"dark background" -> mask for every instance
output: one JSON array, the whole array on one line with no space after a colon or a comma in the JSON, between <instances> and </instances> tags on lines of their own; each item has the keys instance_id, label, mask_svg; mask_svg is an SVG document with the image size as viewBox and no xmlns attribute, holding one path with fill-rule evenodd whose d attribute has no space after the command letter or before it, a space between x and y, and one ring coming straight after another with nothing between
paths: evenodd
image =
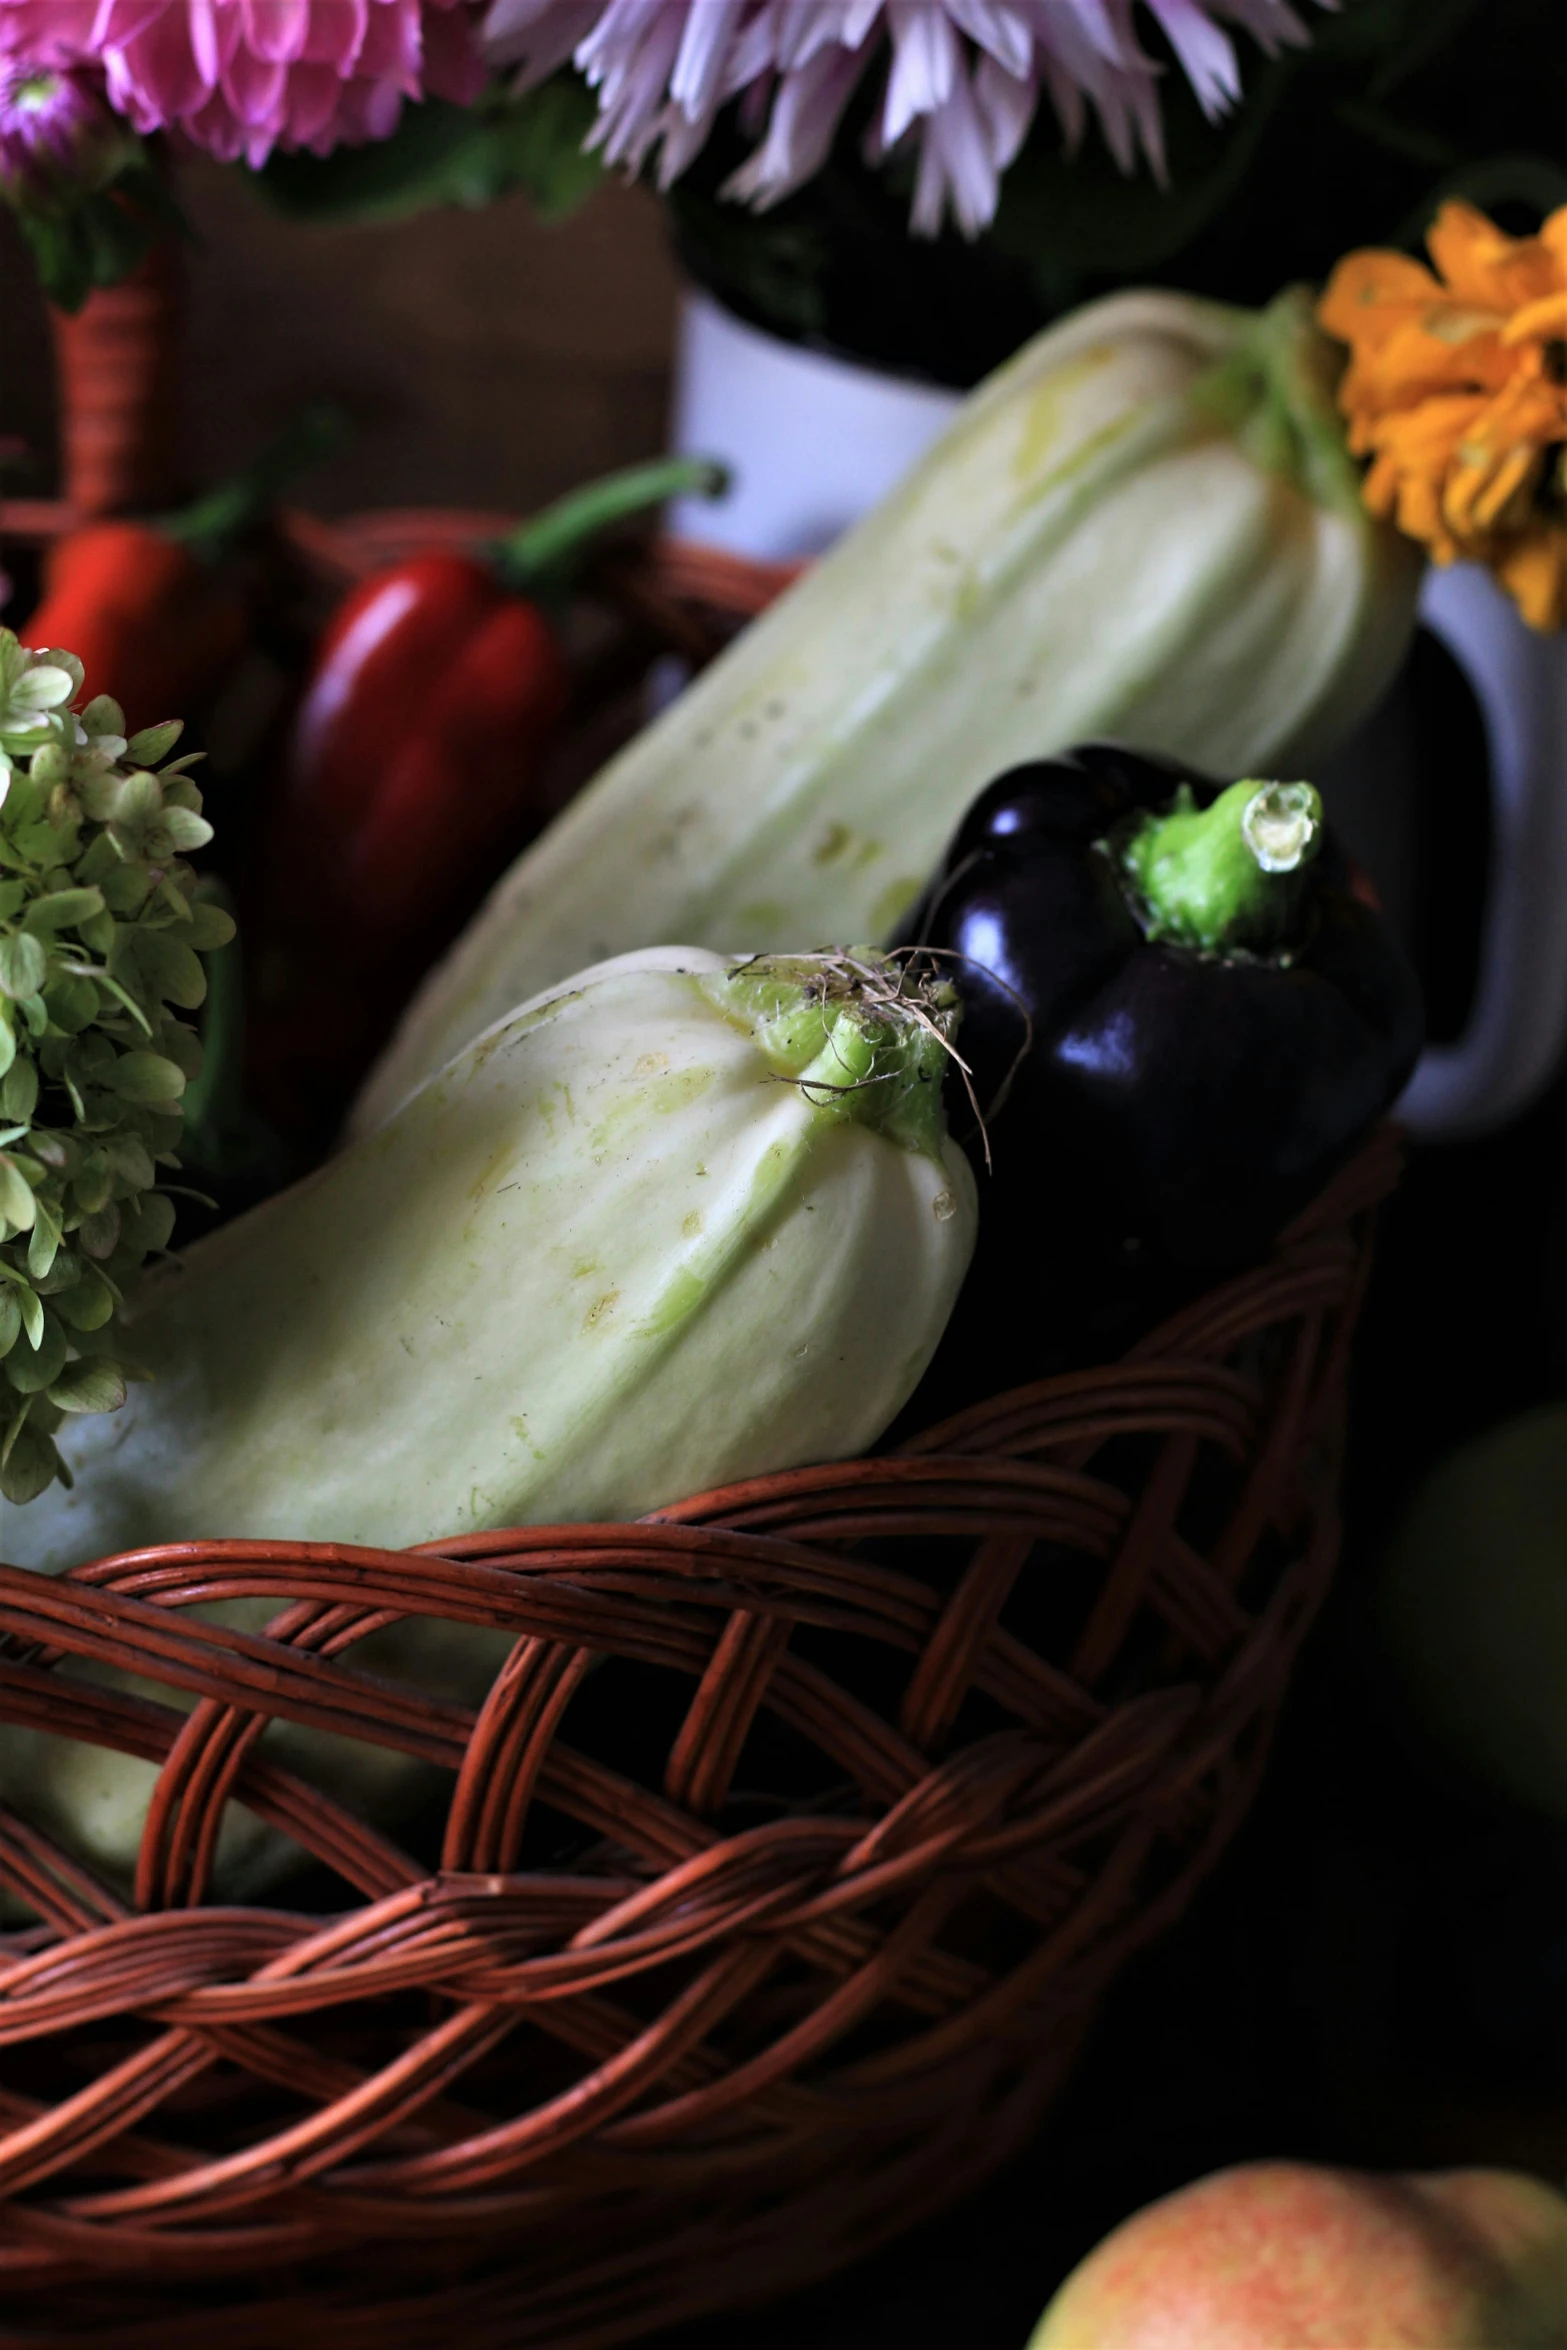
<instances>
[{"instance_id":1,"label":"dark background","mask_svg":"<svg viewBox=\"0 0 1567 2350\"><path fill-rule=\"evenodd\" d=\"M658 452L664 445L678 283L660 206L650 194L608 181L572 219L545 226L521 194L476 211L445 209L390 226L324 227L281 218L239 175L201 163L180 168L177 187L194 234L186 252L190 302L183 438L189 487L199 487L239 469L286 418L312 399L338 401L356 429L352 447L308 479L308 503L330 514L371 506L454 505L523 513L595 474ZM12 217L0 206L0 434L24 437L35 461L5 475L8 495L45 496L54 484L53 381L44 308Z\"/></svg>"},{"instance_id":2,"label":"dark background","mask_svg":"<svg viewBox=\"0 0 1567 2350\"><path fill-rule=\"evenodd\" d=\"M1182 1925L1132 1967L1108 2004L1056 2116L1027 2155L960 2208L841 2277L763 2312L686 2329L683 2350L720 2350L741 2323L754 2350L809 2340L827 2350L890 2334L908 2345L1018 2350L1056 2281L1104 2231L1144 2200L1227 2162L1280 2155L1405 2169L1496 2162L1567 2176L1567 1832L1461 1787L1403 1730L1365 1620L1364 1597L1382 1540L1421 1472L1459 1440L1567 1387L1567 1223L1563 1210L1567 1088L1560 1084L1530 1115L1488 1142L1419 1150L1388 1216L1354 1381L1346 1554L1335 1594L1309 1645L1254 1818ZM333 397L356 423L355 446L308 484L318 508L444 503L526 511L574 482L662 447L679 281L661 208L648 195L609 184L571 221L544 228L522 197L388 227L317 228L279 218L234 176L202 165L180 173L192 227L186 469L192 486L232 471L304 399ZM43 310L15 232L0 215L0 433L27 441L32 462L6 479L18 495L52 487L53 391ZM1558 7L1486 0L1495 73L1474 86L1474 104L1488 106L1530 23L1554 38L1552 73L1567 55ZM1286 244L1345 190L1311 183L1310 153L1271 159L1294 174Z\"/></svg>"}]
</instances>

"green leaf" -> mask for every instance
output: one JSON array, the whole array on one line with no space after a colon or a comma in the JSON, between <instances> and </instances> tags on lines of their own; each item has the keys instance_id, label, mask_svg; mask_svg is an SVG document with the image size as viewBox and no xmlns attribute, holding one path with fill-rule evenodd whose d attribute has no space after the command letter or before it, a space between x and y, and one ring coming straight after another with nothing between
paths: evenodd
<instances>
[{"instance_id":1,"label":"green leaf","mask_svg":"<svg viewBox=\"0 0 1567 2350\"><path fill-rule=\"evenodd\" d=\"M76 867L76 876L79 882L103 883L120 872L120 860L107 834L98 834L90 840L79 856Z\"/></svg>"},{"instance_id":2,"label":"green leaf","mask_svg":"<svg viewBox=\"0 0 1567 2350\"><path fill-rule=\"evenodd\" d=\"M17 1121L25 1126L33 1117L39 1095L39 1076L35 1064L28 1059L14 1061L0 1081L0 1113L9 1121Z\"/></svg>"},{"instance_id":3,"label":"green leaf","mask_svg":"<svg viewBox=\"0 0 1567 2350\"><path fill-rule=\"evenodd\" d=\"M113 1315L115 1299L109 1284L90 1266L86 1266L76 1283L56 1300L54 1309L71 1330L78 1333L89 1333L104 1327ZM7 1293L0 1289L0 1298Z\"/></svg>"},{"instance_id":4,"label":"green leaf","mask_svg":"<svg viewBox=\"0 0 1567 2350\"><path fill-rule=\"evenodd\" d=\"M35 1194L35 1217L30 1236L27 1255L28 1270L36 1284L41 1284L50 1273L60 1246L61 1234L58 1220L45 1197Z\"/></svg>"},{"instance_id":5,"label":"green leaf","mask_svg":"<svg viewBox=\"0 0 1567 2350\"><path fill-rule=\"evenodd\" d=\"M98 984L83 977L67 977L58 981L47 989L45 999L51 1020L55 1026L70 1036L84 1031L97 1016L99 1003Z\"/></svg>"},{"instance_id":6,"label":"green leaf","mask_svg":"<svg viewBox=\"0 0 1567 2350\"><path fill-rule=\"evenodd\" d=\"M35 1220L37 1203L33 1190L9 1154L0 1153L0 1219L15 1231L30 1230Z\"/></svg>"},{"instance_id":7,"label":"green leaf","mask_svg":"<svg viewBox=\"0 0 1567 2350\"><path fill-rule=\"evenodd\" d=\"M0 1359L8 1354L19 1336L22 1326L20 1303L15 1289L9 1285L0 1284Z\"/></svg>"},{"instance_id":8,"label":"green leaf","mask_svg":"<svg viewBox=\"0 0 1567 2350\"><path fill-rule=\"evenodd\" d=\"M61 855L70 849L68 828L56 825L42 818L19 826L12 836L19 859L36 867L48 867L58 862Z\"/></svg>"},{"instance_id":9,"label":"green leaf","mask_svg":"<svg viewBox=\"0 0 1567 2350\"><path fill-rule=\"evenodd\" d=\"M94 697L79 714L85 732L92 738L112 736L123 740L125 733L125 716L120 704L109 695L103 694ZM140 758L138 763L147 764L146 759Z\"/></svg>"},{"instance_id":10,"label":"green leaf","mask_svg":"<svg viewBox=\"0 0 1567 2350\"><path fill-rule=\"evenodd\" d=\"M44 1327L44 1310L40 1299L25 1276L0 1257L0 1276L4 1276L15 1296L20 1310L22 1326L30 1344L35 1348L41 1345Z\"/></svg>"},{"instance_id":11,"label":"green leaf","mask_svg":"<svg viewBox=\"0 0 1567 2350\"><path fill-rule=\"evenodd\" d=\"M156 997L187 1009L197 1009L205 999L207 983L200 961L192 948L170 931L142 928L135 933L135 959L149 991Z\"/></svg>"},{"instance_id":12,"label":"green leaf","mask_svg":"<svg viewBox=\"0 0 1567 2350\"><path fill-rule=\"evenodd\" d=\"M77 1229L76 1238L83 1252L91 1259L107 1260L120 1242L122 1218L118 1205L112 1201L85 1217Z\"/></svg>"},{"instance_id":13,"label":"green leaf","mask_svg":"<svg viewBox=\"0 0 1567 2350\"><path fill-rule=\"evenodd\" d=\"M78 926L84 921L104 911L103 893L95 887L73 888L55 890L35 899L28 909L25 919L27 930L35 932L53 932Z\"/></svg>"},{"instance_id":14,"label":"green leaf","mask_svg":"<svg viewBox=\"0 0 1567 2350\"><path fill-rule=\"evenodd\" d=\"M518 99L498 85L467 108L434 99L406 108L392 137L361 147L342 146L324 158L276 153L254 180L279 210L295 218L336 222L393 222L435 206L483 207L511 189L524 189L545 218L560 218L581 204L605 178L602 161L582 145L596 118L596 99L576 75L566 71Z\"/></svg>"},{"instance_id":15,"label":"green leaf","mask_svg":"<svg viewBox=\"0 0 1567 2350\"><path fill-rule=\"evenodd\" d=\"M126 1380L118 1364L107 1358L91 1358L72 1362L47 1390L49 1400L61 1410L72 1414L113 1412L123 1406L127 1393Z\"/></svg>"},{"instance_id":16,"label":"green leaf","mask_svg":"<svg viewBox=\"0 0 1567 2350\"><path fill-rule=\"evenodd\" d=\"M74 1287L81 1278L82 1262L71 1248L61 1244L47 1273L34 1276L34 1285L39 1294L57 1300Z\"/></svg>"},{"instance_id":17,"label":"green leaf","mask_svg":"<svg viewBox=\"0 0 1567 2350\"><path fill-rule=\"evenodd\" d=\"M108 1164L119 1178L138 1192L150 1188L156 1180L156 1171L153 1160L144 1142L135 1134L123 1133L108 1140L104 1147Z\"/></svg>"},{"instance_id":18,"label":"green leaf","mask_svg":"<svg viewBox=\"0 0 1567 2350\"><path fill-rule=\"evenodd\" d=\"M58 1452L50 1439L24 1426L16 1430L0 1463L0 1496L15 1506L24 1506L48 1488L56 1477L64 1475Z\"/></svg>"},{"instance_id":19,"label":"green leaf","mask_svg":"<svg viewBox=\"0 0 1567 2350\"><path fill-rule=\"evenodd\" d=\"M181 806L175 805L164 808L162 819L163 831L178 853L187 854L208 844L213 837L213 827L206 819Z\"/></svg>"},{"instance_id":20,"label":"green leaf","mask_svg":"<svg viewBox=\"0 0 1567 2350\"><path fill-rule=\"evenodd\" d=\"M202 1045L197 1033L183 1023L165 1020L160 1041L166 1054L181 1070L188 1083L200 1075L202 1064Z\"/></svg>"},{"instance_id":21,"label":"green leaf","mask_svg":"<svg viewBox=\"0 0 1567 2350\"><path fill-rule=\"evenodd\" d=\"M30 1155L56 1174L68 1174L77 1162L79 1152L75 1137L65 1132L50 1128L35 1128L29 1139Z\"/></svg>"},{"instance_id":22,"label":"green leaf","mask_svg":"<svg viewBox=\"0 0 1567 2350\"><path fill-rule=\"evenodd\" d=\"M150 1036L154 1033L152 1022L136 999L120 981L108 973L98 975L96 984L113 1002L123 1006L145 1033Z\"/></svg>"},{"instance_id":23,"label":"green leaf","mask_svg":"<svg viewBox=\"0 0 1567 2350\"><path fill-rule=\"evenodd\" d=\"M157 777L145 771L137 770L127 774L114 771L94 777L87 786L84 797L88 814L96 821L134 827L142 826L155 821L162 812L162 788Z\"/></svg>"},{"instance_id":24,"label":"green leaf","mask_svg":"<svg viewBox=\"0 0 1567 2350\"><path fill-rule=\"evenodd\" d=\"M176 1105L171 1109L142 1109L135 1113L141 1133L158 1164L172 1168L178 1164L176 1156L183 1134L182 1105Z\"/></svg>"},{"instance_id":25,"label":"green leaf","mask_svg":"<svg viewBox=\"0 0 1567 2350\"><path fill-rule=\"evenodd\" d=\"M198 898L191 905L189 920L184 933L188 945L197 952L209 952L221 949L231 943L237 934L237 926L233 917L225 908Z\"/></svg>"},{"instance_id":26,"label":"green leaf","mask_svg":"<svg viewBox=\"0 0 1567 2350\"><path fill-rule=\"evenodd\" d=\"M29 1395L47 1390L64 1371L68 1349L64 1328L51 1312L43 1312L39 1341L34 1344L27 1330L5 1358L5 1377L17 1393Z\"/></svg>"},{"instance_id":27,"label":"green leaf","mask_svg":"<svg viewBox=\"0 0 1567 2350\"><path fill-rule=\"evenodd\" d=\"M163 184L165 175L145 160L144 150L107 188L76 196L58 209L31 209L17 214L44 292L56 306L74 315L95 287L116 285L130 275L158 239L185 224L172 194Z\"/></svg>"},{"instance_id":28,"label":"green leaf","mask_svg":"<svg viewBox=\"0 0 1567 2350\"><path fill-rule=\"evenodd\" d=\"M131 917L139 913L151 892L151 878L140 864L122 863L112 872L101 875L101 885L106 902L112 912L121 917ZM113 827L102 837L119 847L118 828Z\"/></svg>"},{"instance_id":29,"label":"green leaf","mask_svg":"<svg viewBox=\"0 0 1567 2350\"><path fill-rule=\"evenodd\" d=\"M174 747L184 730L182 721L171 720L142 729L128 740L126 755L131 762L143 768L157 767Z\"/></svg>"},{"instance_id":30,"label":"green leaf","mask_svg":"<svg viewBox=\"0 0 1567 2350\"><path fill-rule=\"evenodd\" d=\"M126 1217L122 1233L122 1244L143 1255L156 1253L167 1248L176 1221L173 1201L160 1191L144 1195L134 1215Z\"/></svg>"},{"instance_id":31,"label":"green leaf","mask_svg":"<svg viewBox=\"0 0 1567 2350\"><path fill-rule=\"evenodd\" d=\"M49 711L72 700L81 680L64 667L41 661L35 663L13 683L9 697L10 708L32 712Z\"/></svg>"},{"instance_id":32,"label":"green leaf","mask_svg":"<svg viewBox=\"0 0 1567 2350\"><path fill-rule=\"evenodd\" d=\"M48 968L47 952L39 939L24 932L0 938L0 991L14 1000L20 1001L37 995L44 985Z\"/></svg>"},{"instance_id":33,"label":"green leaf","mask_svg":"<svg viewBox=\"0 0 1567 2350\"><path fill-rule=\"evenodd\" d=\"M95 1214L108 1202L112 1194L113 1179L106 1154L96 1149L86 1157L76 1171L72 1184L72 1197L75 1208L83 1215Z\"/></svg>"},{"instance_id":34,"label":"green leaf","mask_svg":"<svg viewBox=\"0 0 1567 2350\"><path fill-rule=\"evenodd\" d=\"M151 1051L133 1051L120 1057L105 1075L105 1081L120 1098L137 1104L154 1105L176 1101L183 1092L186 1081L184 1074L173 1061Z\"/></svg>"}]
</instances>

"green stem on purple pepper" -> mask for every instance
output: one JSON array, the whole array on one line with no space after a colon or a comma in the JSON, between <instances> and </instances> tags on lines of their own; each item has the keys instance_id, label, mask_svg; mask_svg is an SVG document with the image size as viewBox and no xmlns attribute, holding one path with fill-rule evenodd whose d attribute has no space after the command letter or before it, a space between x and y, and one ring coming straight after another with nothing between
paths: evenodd
<instances>
[{"instance_id":1,"label":"green stem on purple pepper","mask_svg":"<svg viewBox=\"0 0 1567 2350\"><path fill-rule=\"evenodd\" d=\"M1243 780L1227 788L1205 809L1198 809L1189 788L1182 787L1166 814L1145 816L1121 847L1122 869L1133 893L1139 919L1150 940L1183 944L1207 953L1268 950L1278 945L1290 929L1302 874L1322 844L1323 812L1319 795L1310 783Z\"/></svg>"}]
</instances>

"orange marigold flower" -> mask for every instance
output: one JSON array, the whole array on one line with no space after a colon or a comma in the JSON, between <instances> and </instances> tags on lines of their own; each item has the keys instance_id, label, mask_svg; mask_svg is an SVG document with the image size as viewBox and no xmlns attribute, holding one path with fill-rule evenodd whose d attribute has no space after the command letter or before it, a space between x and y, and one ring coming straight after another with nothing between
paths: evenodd
<instances>
[{"instance_id":1,"label":"orange marigold flower","mask_svg":"<svg viewBox=\"0 0 1567 2350\"><path fill-rule=\"evenodd\" d=\"M1437 563L1474 559L1493 569L1532 626L1545 630L1567 625L1567 206L1550 215L1536 237L1512 238L1467 203L1444 203L1426 239L1432 268L1398 253L1367 249L1340 261L1317 310L1323 328L1349 346L1350 357L1338 391L1352 451L1371 458L1362 489L1368 507L1426 545Z\"/></svg>"}]
</instances>

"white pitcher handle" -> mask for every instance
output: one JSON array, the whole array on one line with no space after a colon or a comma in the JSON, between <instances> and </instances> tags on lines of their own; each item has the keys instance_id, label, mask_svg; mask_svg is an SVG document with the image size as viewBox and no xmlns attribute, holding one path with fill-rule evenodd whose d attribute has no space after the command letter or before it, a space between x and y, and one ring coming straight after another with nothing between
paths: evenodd
<instances>
[{"instance_id":1,"label":"white pitcher handle","mask_svg":"<svg viewBox=\"0 0 1567 2350\"><path fill-rule=\"evenodd\" d=\"M1492 791L1492 850L1476 992L1468 1027L1455 1043L1427 1047L1395 1113L1420 1138L1455 1138L1489 1131L1526 1107L1548 1082L1567 1047L1567 634L1547 635L1529 629L1488 572L1474 565L1457 565L1428 573L1420 616L1465 670L1482 712L1489 745Z\"/></svg>"}]
</instances>

